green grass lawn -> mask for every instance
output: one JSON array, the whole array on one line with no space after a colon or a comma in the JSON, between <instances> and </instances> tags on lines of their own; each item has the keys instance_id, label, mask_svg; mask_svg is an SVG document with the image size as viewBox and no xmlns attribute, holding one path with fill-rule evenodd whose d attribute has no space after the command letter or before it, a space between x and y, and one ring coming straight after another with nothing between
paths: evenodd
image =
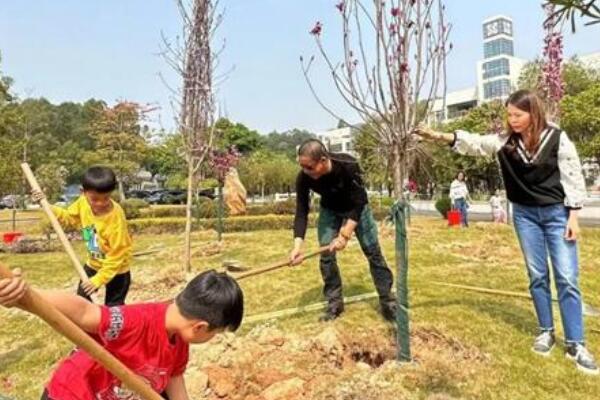
<instances>
[{"instance_id":1,"label":"green grass lawn","mask_svg":"<svg viewBox=\"0 0 600 400\"><path fill-rule=\"evenodd\" d=\"M483 361L471 364L467 361L456 367L448 366L448 375L442 379L446 366L436 369L430 361L419 363L418 348L416 368L421 378L410 381L408 387L417 399L439 394L450 396L441 398L518 399L593 399L600 393L600 378L583 375L564 357L560 345L549 358L540 358L530 351L536 323L531 302L523 299L492 296L433 285L434 281L480 286L504 290L527 292L527 281L519 248L511 227L479 223L465 230L447 228L443 220L431 218L414 218L410 231L410 281L411 320L413 331L435 330L463 346L475 349L484 356ZM19 311L2 309L0 313L0 393L19 399L37 399L55 363L72 347L36 319ZM301 266L247 279L241 282L246 298L246 315L253 315L322 301L322 284L316 259ZM210 232L195 233L196 250L193 264L196 271L220 266L223 260L234 259L249 267L260 267L286 257L292 243L290 231L262 231L247 233L227 234L221 250L210 244L215 235ZM164 299L175 294L182 284L180 251L175 248L135 259L133 266L133 283L130 300ZM61 252L23 255L0 254L0 261L24 269L31 283L37 287L74 289L76 282L66 255ZM586 302L600 308L600 229L584 229L581 244L581 286ZM356 242L338 256L344 282L345 296L371 292L374 288L363 256ZM382 335L390 335L390 328L378 316L376 300L348 305L343 316L332 324L340 331L347 332L368 328ZM276 324L282 331L311 337L324 330L315 311L278 320ZM158 246L176 246L182 243L182 235L139 235L134 238L136 251ZM600 357L600 334L591 331L600 329L600 318L586 317L587 345ZM393 265L393 238L384 231L381 239L389 264ZM316 233L312 229L308 235L308 248L316 248ZM245 335L254 327L246 323L238 335ZM562 335L556 307L557 334ZM76 244L77 250L82 254L81 244Z\"/></svg>"}]
</instances>

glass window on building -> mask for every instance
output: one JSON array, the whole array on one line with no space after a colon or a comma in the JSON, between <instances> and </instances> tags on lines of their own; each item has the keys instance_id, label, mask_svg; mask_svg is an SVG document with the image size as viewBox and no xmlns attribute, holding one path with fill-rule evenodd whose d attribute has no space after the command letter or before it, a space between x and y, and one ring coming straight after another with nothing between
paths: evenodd
<instances>
[{"instance_id":1,"label":"glass window on building","mask_svg":"<svg viewBox=\"0 0 600 400\"><path fill-rule=\"evenodd\" d=\"M498 59L491 61L483 63L483 79L487 79L503 75L509 75L510 72L509 67L509 62L507 58Z\"/></svg>"},{"instance_id":2,"label":"glass window on building","mask_svg":"<svg viewBox=\"0 0 600 400\"><path fill-rule=\"evenodd\" d=\"M509 95L511 90L510 83L509 79L500 79L494 81L488 82L484 84L484 96L485 100L490 99L502 97L505 97Z\"/></svg>"},{"instance_id":3,"label":"glass window on building","mask_svg":"<svg viewBox=\"0 0 600 400\"><path fill-rule=\"evenodd\" d=\"M513 56L514 54L513 41L503 38L499 38L494 40L484 43L484 58L490 58L499 55L506 55Z\"/></svg>"},{"instance_id":4,"label":"glass window on building","mask_svg":"<svg viewBox=\"0 0 600 400\"><path fill-rule=\"evenodd\" d=\"M343 150L343 143L337 143L333 144L330 144L330 146L329 151L334 152L342 152Z\"/></svg>"}]
</instances>

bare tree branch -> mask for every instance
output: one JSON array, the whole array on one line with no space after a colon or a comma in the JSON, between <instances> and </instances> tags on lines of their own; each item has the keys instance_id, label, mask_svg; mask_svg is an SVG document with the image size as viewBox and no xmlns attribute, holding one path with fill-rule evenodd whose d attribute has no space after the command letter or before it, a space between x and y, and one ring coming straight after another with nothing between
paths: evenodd
<instances>
[{"instance_id":1,"label":"bare tree branch","mask_svg":"<svg viewBox=\"0 0 600 400\"><path fill-rule=\"evenodd\" d=\"M411 132L431 110L434 99L438 97L440 85L443 81L445 91L445 61L448 51L448 42L450 27L445 20L445 9L442 0L341 0L336 6L341 18L342 60L336 63L324 48L322 41L324 34L322 25L318 22L312 30L321 59L329 70L336 90L349 107L357 113L363 123L374 127L377 140L386 150L393 174L395 196L401 198L403 182L410 169L410 165L424 157L423 149L411 140ZM308 64L302 63L302 69L310 89L321 106L329 113L339 118L317 95L308 73L313 61L312 57Z\"/></svg>"}]
</instances>

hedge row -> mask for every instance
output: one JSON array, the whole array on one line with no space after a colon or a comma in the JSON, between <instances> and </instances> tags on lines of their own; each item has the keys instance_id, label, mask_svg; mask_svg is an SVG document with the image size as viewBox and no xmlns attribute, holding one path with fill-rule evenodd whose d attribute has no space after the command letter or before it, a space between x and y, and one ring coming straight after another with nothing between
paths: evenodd
<instances>
[{"instance_id":1,"label":"hedge row","mask_svg":"<svg viewBox=\"0 0 600 400\"><path fill-rule=\"evenodd\" d=\"M260 205L252 205L247 208L246 216L234 216L237 218L247 216L285 215L294 215L296 209L295 202L282 202ZM144 219L153 218L185 217L185 206L174 206L166 206L141 209L139 217ZM203 202L200 207L193 207L192 212L193 218L199 218L208 219L217 217L217 213L216 204L208 202ZM389 213L389 208L383 204L381 208L377 203L372 203L371 206L374 214L380 219ZM313 212L318 212L318 205L312 207Z\"/></svg>"},{"instance_id":2,"label":"hedge row","mask_svg":"<svg viewBox=\"0 0 600 400\"><path fill-rule=\"evenodd\" d=\"M241 216L224 218L223 222L224 226L224 232L235 232L269 230L291 230L293 227L294 215L260 215L258 216ZM130 232L135 233L147 233L151 234L172 233L180 233L184 231L185 227L185 218L181 217L168 217L164 218L145 218L132 220L128 222ZM217 218L208 218L206 219L193 219L192 229L199 230L217 229ZM381 220L385 218L389 215L389 209L376 209L373 214L377 220ZM312 212L309 216L309 227L314 227L317 219L318 214Z\"/></svg>"},{"instance_id":3,"label":"hedge row","mask_svg":"<svg viewBox=\"0 0 600 400\"><path fill-rule=\"evenodd\" d=\"M287 201L260 205L251 205L247 207L246 216L268 215L272 214L277 215L290 215L295 213L295 201ZM185 206L171 205L173 206L166 206L141 209L138 217L145 218L185 217L186 213ZM217 203L215 200L201 199L200 203L196 205L192 208L192 214L194 218L217 218ZM227 214L226 206L224 213Z\"/></svg>"},{"instance_id":4,"label":"hedge row","mask_svg":"<svg viewBox=\"0 0 600 400\"><path fill-rule=\"evenodd\" d=\"M223 220L224 228L224 232L238 232L247 231L292 229L294 217L293 215L269 215L265 216L243 216L232 218L226 218ZM180 233L184 231L185 227L185 218L177 217L171 217L167 218L150 218L133 220L128 222L130 232L135 233L149 233L153 234L170 233ZM195 230L217 229L217 219L211 218L207 219L193 220L192 228ZM309 215L309 226L314 226L316 218L314 215Z\"/></svg>"},{"instance_id":5,"label":"hedge row","mask_svg":"<svg viewBox=\"0 0 600 400\"><path fill-rule=\"evenodd\" d=\"M185 215L185 207L161 207L152 209L142 209L142 215L152 215L155 217L150 217L134 219L128 219L128 225L131 233L179 233L184 231L185 227L185 216L169 216L175 210L178 212L184 211L181 215ZM231 216L223 219L224 227L224 232L232 232L266 230L293 229L294 213L279 215L272 213L265 215L260 215ZM217 225L217 218L195 218L193 220L193 230L202 229L216 229ZM390 212L388 208L379 208L377 207L372 209L375 219L381 220L387 217ZM48 220L42 221L42 231L47 234L52 233L53 229ZM313 227L319 213L314 212L309 215L309 226ZM156 211L152 214L148 213L147 211Z\"/></svg>"}]
</instances>

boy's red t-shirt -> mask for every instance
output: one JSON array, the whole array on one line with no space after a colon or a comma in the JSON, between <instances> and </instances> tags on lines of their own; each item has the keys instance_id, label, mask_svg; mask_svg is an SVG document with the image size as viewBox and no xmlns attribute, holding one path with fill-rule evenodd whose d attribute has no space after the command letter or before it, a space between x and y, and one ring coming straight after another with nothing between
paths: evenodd
<instances>
[{"instance_id":1,"label":"boy's red t-shirt","mask_svg":"<svg viewBox=\"0 0 600 400\"><path fill-rule=\"evenodd\" d=\"M135 373L143 378L159 393L164 391L170 378L184 373L187 364L189 353L189 344L184 342L179 336L175 336L173 341L169 340L165 325L165 319L168 303L150 303L145 304L110 307L102 307L100 325L95 339ZM137 396L121 385L119 380L82 350L77 349L59 365L47 387L48 395L51 399L62 400L116 400L124 399L135 400Z\"/></svg>"}]
</instances>

